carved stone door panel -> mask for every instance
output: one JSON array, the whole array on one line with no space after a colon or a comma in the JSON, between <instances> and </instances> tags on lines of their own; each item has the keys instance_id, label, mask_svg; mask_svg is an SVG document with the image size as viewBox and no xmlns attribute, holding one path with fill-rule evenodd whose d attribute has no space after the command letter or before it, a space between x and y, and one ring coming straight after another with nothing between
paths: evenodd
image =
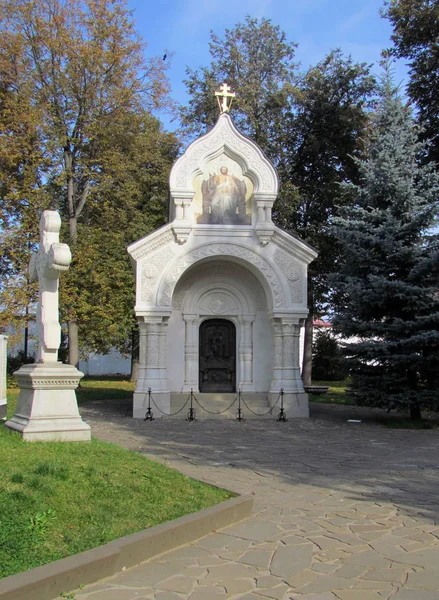
<instances>
[{"instance_id":1,"label":"carved stone door panel","mask_svg":"<svg viewBox=\"0 0 439 600\"><path fill-rule=\"evenodd\" d=\"M236 332L235 325L230 321L222 319L209 319L201 324L199 332L199 349L200 371L199 378L200 392L235 392L236 378Z\"/></svg>"}]
</instances>

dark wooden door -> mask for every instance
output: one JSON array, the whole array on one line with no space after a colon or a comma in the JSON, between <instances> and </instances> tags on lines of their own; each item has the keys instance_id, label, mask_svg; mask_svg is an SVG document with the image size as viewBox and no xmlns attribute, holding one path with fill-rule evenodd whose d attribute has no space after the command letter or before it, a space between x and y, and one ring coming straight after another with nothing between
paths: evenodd
<instances>
[{"instance_id":1,"label":"dark wooden door","mask_svg":"<svg viewBox=\"0 0 439 600\"><path fill-rule=\"evenodd\" d=\"M231 321L220 319L210 319L201 324L199 332L199 376L200 392L235 392L236 370L236 331L235 326Z\"/></svg>"}]
</instances>

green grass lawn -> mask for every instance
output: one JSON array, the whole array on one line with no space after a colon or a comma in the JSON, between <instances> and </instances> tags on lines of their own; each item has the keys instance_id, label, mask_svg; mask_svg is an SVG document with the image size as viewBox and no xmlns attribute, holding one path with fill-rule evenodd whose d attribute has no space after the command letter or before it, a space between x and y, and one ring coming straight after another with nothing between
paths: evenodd
<instances>
[{"instance_id":1,"label":"green grass lawn","mask_svg":"<svg viewBox=\"0 0 439 600\"><path fill-rule=\"evenodd\" d=\"M0 463L2 467L0 475L0 578L23 571L103 544L114 539L205 508L232 497L232 493L203 484L142 456L109 443L92 440L91 444L83 443L27 443L22 441L20 435L0 425ZM78 394L80 404L106 392L104 397L131 399L133 384L126 381L102 380L85 380ZM18 394L18 389L8 390L8 415L12 416Z\"/></svg>"},{"instance_id":2,"label":"green grass lawn","mask_svg":"<svg viewBox=\"0 0 439 600\"><path fill-rule=\"evenodd\" d=\"M319 395L315 394L309 394L309 402L348 405L355 405L354 401L348 396L347 389L350 380L345 380L343 381L317 381L313 382L313 385L329 386L329 389L327 393Z\"/></svg>"}]
</instances>

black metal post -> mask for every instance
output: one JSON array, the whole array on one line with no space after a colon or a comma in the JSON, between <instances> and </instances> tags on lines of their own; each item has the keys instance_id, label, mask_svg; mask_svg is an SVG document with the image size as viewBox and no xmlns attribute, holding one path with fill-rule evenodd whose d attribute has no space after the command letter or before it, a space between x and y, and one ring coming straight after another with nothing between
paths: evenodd
<instances>
[{"instance_id":1,"label":"black metal post","mask_svg":"<svg viewBox=\"0 0 439 600\"><path fill-rule=\"evenodd\" d=\"M193 392L193 388L191 388L190 397L190 406L187 417L186 421L192 421L196 420L195 417L195 410L193 407L193 399L194 395Z\"/></svg>"},{"instance_id":2,"label":"black metal post","mask_svg":"<svg viewBox=\"0 0 439 600\"><path fill-rule=\"evenodd\" d=\"M241 390L239 390L238 393L238 407L236 415L236 420L240 421L240 422L244 420L244 417L243 412L241 408Z\"/></svg>"},{"instance_id":3,"label":"black metal post","mask_svg":"<svg viewBox=\"0 0 439 600\"><path fill-rule=\"evenodd\" d=\"M151 388L148 388L148 407L145 416L144 420L147 421L152 421L154 420L153 413L151 409Z\"/></svg>"},{"instance_id":4,"label":"black metal post","mask_svg":"<svg viewBox=\"0 0 439 600\"><path fill-rule=\"evenodd\" d=\"M284 409L283 396L284 398L284 390L282 387L280 391L281 403L280 412L279 412L277 420L279 422L287 422L286 413Z\"/></svg>"}]
</instances>

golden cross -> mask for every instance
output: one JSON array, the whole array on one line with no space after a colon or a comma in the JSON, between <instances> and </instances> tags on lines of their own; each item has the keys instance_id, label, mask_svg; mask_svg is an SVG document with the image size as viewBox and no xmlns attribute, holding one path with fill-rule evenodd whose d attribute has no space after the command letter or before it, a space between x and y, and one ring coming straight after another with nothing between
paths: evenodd
<instances>
[{"instance_id":1,"label":"golden cross","mask_svg":"<svg viewBox=\"0 0 439 600\"><path fill-rule=\"evenodd\" d=\"M230 110L235 93L231 91L230 87L227 83L223 83L220 87L219 90L215 91L215 97L216 95L221 114ZM229 107L227 101L227 100L229 98L231 99ZM221 96L222 100L219 100Z\"/></svg>"}]
</instances>

